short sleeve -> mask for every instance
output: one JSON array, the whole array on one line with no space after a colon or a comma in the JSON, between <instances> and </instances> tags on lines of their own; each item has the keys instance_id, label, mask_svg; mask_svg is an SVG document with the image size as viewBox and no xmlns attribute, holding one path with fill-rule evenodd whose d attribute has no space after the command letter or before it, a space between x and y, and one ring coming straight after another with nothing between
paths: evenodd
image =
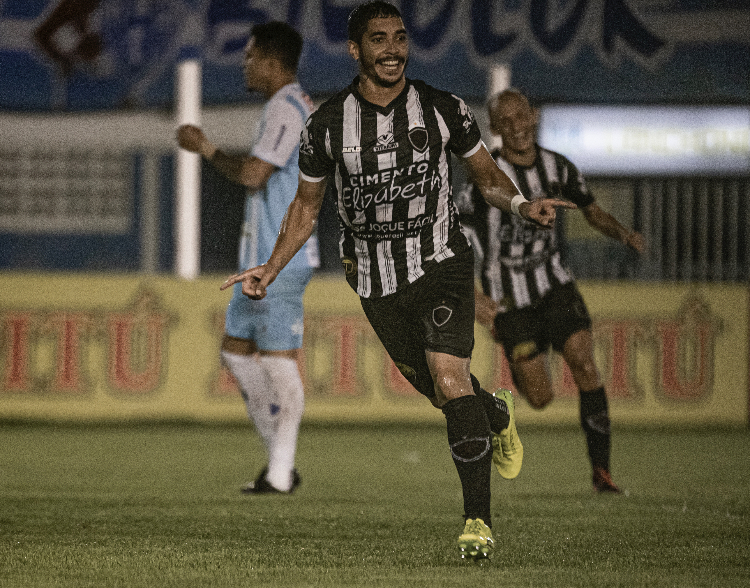
<instances>
[{"instance_id":1,"label":"short sleeve","mask_svg":"<svg viewBox=\"0 0 750 588\"><path fill-rule=\"evenodd\" d=\"M447 147L458 156L467 157L476 152L481 146L481 134L476 120L469 106L460 98L451 94L447 94L442 102L445 112L442 113L449 128L451 138Z\"/></svg>"},{"instance_id":2,"label":"short sleeve","mask_svg":"<svg viewBox=\"0 0 750 588\"><path fill-rule=\"evenodd\" d=\"M305 126L302 131L299 143L299 162L300 172L304 178L310 181L316 181L331 175L336 168L327 145L328 130L315 113L309 117Z\"/></svg>"},{"instance_id":3,"label":"short sleeve","mask_svg":"<svg viewBox=\"0 0 750 588\"><path fill-rule=\"evenodd\" d=\"M564 190L563 196L570 200L580 208L584 208L593 203L595 199L589 190L582 174L573 163L565 159L566 166L567 180L564 184L563 190Z\"/></svg>"},{"instance_id":4,"label":"short sleeve","mask_svg":"<svg viewBox=\"0 0 750 588\"><path fill-rule=\"evenodd\" d=\"M264 113L260 134L253 146L251 155L280 168L284 167L298 148L300 134L303 128L303 115L298 107L289 100L283 99L269 102Z\"/></svg>"}]
</instances>

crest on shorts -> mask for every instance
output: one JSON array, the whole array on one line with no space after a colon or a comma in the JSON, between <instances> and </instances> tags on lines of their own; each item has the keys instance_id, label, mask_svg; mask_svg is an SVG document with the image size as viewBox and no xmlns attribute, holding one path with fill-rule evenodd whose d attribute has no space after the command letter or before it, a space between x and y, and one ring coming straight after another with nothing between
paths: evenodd
<instances>
[{"instance_id":1,"label":"crest on shorts","mask_svg":"<svg viewBox=\"0 0 750 588\"><path fill-rule=\"evenodd\" d=\"M442 305L433 309L432 317L434 323L437 327L441 327L445 325L450 319L452 315L453 310L446 306Z\"/></svg>"},{"instance_id":2,"label":"crest on shorts","mask_svg":"<svg viewBox=\"0 0 750 588\"><path fill-rule=\"evenodd\" d=\"M412 147L420 153L425 152L428 146L428 133L425 127L414 127L408 131L408 137Z\"/></svg>"}]
</instances>

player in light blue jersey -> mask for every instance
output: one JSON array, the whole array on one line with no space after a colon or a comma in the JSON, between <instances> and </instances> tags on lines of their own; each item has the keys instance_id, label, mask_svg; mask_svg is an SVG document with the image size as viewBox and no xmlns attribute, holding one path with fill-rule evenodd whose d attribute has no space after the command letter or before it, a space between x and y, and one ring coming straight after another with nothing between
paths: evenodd
<instances>
[{"instance_id":1,"label":"player in light blue jersey","mask_svg":"<svg viewBox=\"0 0 750 588\"><path fill-rule=\"evenodd\" d=\"M304 408L304 393L297 362L303 334L303 293L318 262L317 242L312 236L280 274L263 301L252 300L242 294L240 283L236 286L227 310L221 357L239 384L247 409L268 451L268 465L255 480L242 488L245 493L291 493L301 481L294 465L298 432ZM288 207L295 196L298 180L298 152L300 136L312 108L312 102L296 81L296 71L302 47L302 37L286 23L270 22L254 26L245 50L244 75L248 90L261 92L268 100L264 108L257 135L249 156L231 156L217 149L196 126L184 125L178 131L178 141L181 147L201 154L228 178L248 187L240 249L239 269L251 268L269 258Z\"/></svg>"}]
</instances>

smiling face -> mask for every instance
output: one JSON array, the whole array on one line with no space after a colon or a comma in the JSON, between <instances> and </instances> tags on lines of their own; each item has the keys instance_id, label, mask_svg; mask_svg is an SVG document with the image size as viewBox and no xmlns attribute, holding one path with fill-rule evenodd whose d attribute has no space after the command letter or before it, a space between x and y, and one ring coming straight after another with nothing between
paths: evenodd
<instances>
[{"instance_id":1,"label":"smiling face","mask_svg":"<svg viewBox=\"0 0 750 588\"><path fill-rule=\"evenodd\" d=\"M492 133L501 135L503 156L512 161L525 156L535 153L536 132L538 119L536 110L532 109L524 95L514 92L508 92L500 95L493 103L490 109L490 125Z\"/></svg>"},{"instance_id":2,"label":"smiling face","mask_svg":"<svg viewBox=\"0 0 750 588\"><path fill-rule=\"evenodd\" d=\"M404 81L404 74L409 52L408 36L402 20L397 17L377 18L370 20L359 44L349 41L349 51L353 58L359 61L360 76L378 86L385 88L392 88Z\"/></svg>"}]
</instances>

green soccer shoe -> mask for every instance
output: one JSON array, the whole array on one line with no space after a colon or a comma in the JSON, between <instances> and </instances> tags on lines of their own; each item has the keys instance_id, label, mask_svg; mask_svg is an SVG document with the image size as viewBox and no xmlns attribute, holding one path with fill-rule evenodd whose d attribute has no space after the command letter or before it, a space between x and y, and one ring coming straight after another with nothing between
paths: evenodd
<instances>
[{"instance_id":1,"label":"green soccer shoe","mask_svg":"<svg viewBox=\"0 0 750 588\"><path fill-rule=\"evenodd\" d=\"M506 402L509 413L509 425L498 434L492 434L493 461L500 475L507 479L512 479L518 476L522 467L523 455L523 446L517 432L514 414L514 402L512 392L506 389L500 388L492 395Z\"/></svg>"},{"instance_id":2,"label":"green soccer shoe","mask_svg":"<svg viewBox=\"0 0 750 588\"><path fill-rule=\"evenodd\" d=\"M491 530L480 518L475 519L467 519L463 533L459 536L458 541L459 551L461 559L477 561L488 559L494 550L494 541Z\"/></svg>"}]
</instances>

